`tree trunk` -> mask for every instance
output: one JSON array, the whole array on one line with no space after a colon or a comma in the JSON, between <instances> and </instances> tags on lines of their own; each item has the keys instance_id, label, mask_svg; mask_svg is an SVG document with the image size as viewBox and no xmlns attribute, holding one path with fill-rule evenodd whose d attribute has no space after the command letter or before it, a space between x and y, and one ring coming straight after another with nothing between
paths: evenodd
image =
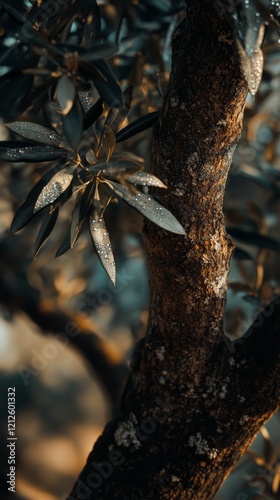
<instances>
[{"instance_id":1,"label":"tree trunk","mask_svg":"<svg viewBox=\"0 0 280 500\"><path fill-rule=\"evenodd\" d=\"M167 191L156 194L157 200L172 211L186 229L186 237L169 233L150 223L144 224L150 275L151 298L149 322L146 338L139 345L134 357L133 370L123 397L122 413L119 418L109 423L89 456L88 461L68 499L129 500L211 499L237 460L245 451L260 427L279 406L279 354L280 300L276 300L257 320L246 336L230 346L223 335L223 318L230 261L234 245L225 232L222 208L226 181L231 160L241 129L247 86L240 68L239 57L230 28L216 13L212 0L188 2L187 15L173 37L173 64L168 92L159 121L155 127L152 151L153 172L169 186Z\"/></svg>"}]
</instances>

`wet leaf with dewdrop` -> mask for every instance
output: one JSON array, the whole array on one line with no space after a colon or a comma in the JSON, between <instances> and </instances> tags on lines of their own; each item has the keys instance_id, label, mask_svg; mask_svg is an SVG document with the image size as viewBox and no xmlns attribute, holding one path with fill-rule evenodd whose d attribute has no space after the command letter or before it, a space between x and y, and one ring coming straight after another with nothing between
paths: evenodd
<instances>
[{"instance_id":1,"label":"wet leaf with dewdrop","mask_svg":"<svg viewBox=\"0 0 280 500\"><path fill-rule=\"evenodd\" d=\"M244 1L244 7L246 22L245 36L244 40L245 48L246 53L249 58L253 56L256 51L258 51L261 45L260 40L260 29L262 21L262 18L259 12L255 1L249 0Z\"/></svg>"},{"instance_id":2,"label":"wet leaf with dewdrop","mask_svg":"<svg viewBox=\"0 0 280 500\"><path fill-rule=\"evenodd\" d=\"M42 145L34 145L31 143L24 142L4 141L0 141L0 160L3 161L3 160L13 162L40 162L53 160L65 154L65 151L52 146Z\"/></svg>"},{"instance_id":3,"label":"wet leaf with dewdrop","mask_svg":"<svg viewBox=\"0 0 280 500\"><path fill-rule=\"evenodd\" d=\"M35 215L34 211L34 207L38 197L44 188L51 180L54 176L64 168L64 161L63 159L57 164L39 180L29 193L26 199L22 205L18 209L13 219L11 226L11 232L14 233L23 228Z\"/></svg>"},{"instance_id":4,"label":"wet leaf with dewdrop","mask_svg":"<svg viewBox=\"0 0 280 500\"><path fill-rule=\"evenodd\" d=\"M56 147L68 147L60 135L53 131L45 127L35 123L29 122L12 122L5 125L8 129L16 133L26 139Z\"/></svg>"},{"instance_id":5,"label":"wet leaf with dewdrop","mask_svg":"<svg viewBox=\"0 0 280 500\"><path fill-rule=\"evenodd\" d=\"M116 272L115 263L110 240L108 232L107 232L103 216L102 214L103 208L99 200L95 200L89 216L89 225L90 231L92 238L96 251L101 263L108 275L114 285L116 280Z\"/></svg>"},{"instance_id":6,"label":"wet leaf with dewdrop","mask_svg":"<svg viewBox=\"0 0 280 500\"><path fill-rule=\"evenodd\" d=\"M43 208L48 205L52 203L63 193L64 193L71 183L76 169L76 165L70 165L54 175L54 176L43 188L35 203L34 212L35 213Z\"/></svg>"},{"instance_id":7,"label":"wet leaf with dewdrop","mask_svg":"<svg viewBox=\"0 0 280 500\"><path fill-rule=\"evenodd\" d=\"M128 181L136 185L150 186L162 188L167 188L167 186L159 179L155 176L149 173L145 172L140 172L128 178Z\"/></svg>"},{"instance_id":8,"label":"wet leaf with dewdrop","mask_svg":"<svg viewBox=\"0 0 280 500\"><path fill-rule=\"evenodd\" d=\"M135 174L144 169L144 163L125 161L116 161L112 160L104 163L98 163L91 168L92 172L101 172L101 177L116 179L120 181L123 180L129 179Z\"/></svg>"},{"instance_id":9,"label":"wet leaf with dewdrop","mask_svg":"<svg viewBox=\"0 0 280 500\"><path fill-rule=\"evenodd\" d=\"M131 206L147 218L159 226L168 231L178 234L185 234L185 230L175 217L165 208L148 195L139 192L136 194L132 193L129 188L116 183L110 180L110 184L114 192Z\"/></svg>"},{"instance_id":10,"label":"wet leaf with dewdrop","mask_svg":"<svg viewBox=\"0 0 280 500\"><path fill-rule=\"evenodd\" d=\"M262 78L263 68L263 55L261 47L263 41L265 28L261 25L258 32L253 49L255 49L246 52L242 46L239 40L236 41L238 49L240 55L241 65L243 72L247 82L250 93L254 96L258 89Z\"/></svg>"}]
</instances>

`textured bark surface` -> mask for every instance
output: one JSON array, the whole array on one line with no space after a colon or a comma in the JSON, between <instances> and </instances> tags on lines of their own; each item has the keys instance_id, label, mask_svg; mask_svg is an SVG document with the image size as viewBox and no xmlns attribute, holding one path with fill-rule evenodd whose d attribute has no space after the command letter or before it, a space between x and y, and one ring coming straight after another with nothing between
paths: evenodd
<instances>
[{"instance_id":1,"label":"textured bark surface","mask_svg":"<svg viewBox=\"0 0 280 500\"><path fill-rule=\"evenodd\" d=\"M152 163L155 174L169 186L168 191L155 195L159 202L170 209L186 229L186 237L168 233L150 223L145 225L146 246L150 270L151 297L149 322L146 339L140 343L134 357L133 371L123 397L122 414L108 425L94 447L69 499L117 499L130 500L211 499L234 464L247 448L260 427L279 406L280 392L278 384L279 366L280 299L259 317L246 336L234 345L228 345L223 334L223 316L229 268L233 245L225 231L222 208L225 186L232 155L241 130L247 86L241 73L238 54L230 30L217 15L210 0L202 2L188 2L187 16L173 37L173 63L170 83L160 119L154 131Z\"/></svg>"}]
</instances>

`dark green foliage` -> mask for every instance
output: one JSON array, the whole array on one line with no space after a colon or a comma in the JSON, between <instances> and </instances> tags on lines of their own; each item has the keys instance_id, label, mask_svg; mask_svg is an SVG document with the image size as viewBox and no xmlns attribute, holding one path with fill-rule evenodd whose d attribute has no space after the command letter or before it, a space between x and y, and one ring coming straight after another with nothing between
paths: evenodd
<instances>
[{"instance_id":1,"label":"dark green foliage","mask_svg":"<svg viewBox=\"0 0 280 500\"><path fill-rule=\"evenodd\" d=\"M11 5L4 1L0 2L2 13L2 24L8 44L2 38L0 55L2 67L0 79L1 100L0 113L9 121L6 125L11 133L20 136L22 140L1 141L0 146L0 159L5 161L38 163L56 160L35 186L15 215L12 225L13 232L23 228L38 211L45 210L46 214L35 245L36 255L57 221L59 207L72 197L76 198L69 233L58 249L58 256L74 245L88 219L93 242L102 263L113 282L115 278L111 245L103 217L107 207L113 199L122 199L142 214L166 230L184 234L183 228L175 218L148 194L148 187L165 187L160 180L143 171L143 161L136 156L118 149L116 145L152 127L159 117L160 97L164 92L160 80L166 81L170 63L166 52L172 31L179 22L184 3L180 2L146 0L142 2L109 2L100 5L92 0L72 0L56 3L50 9L44 1L34 1L29 8L25 2L18 0ZM266 1L233 2L216 0L215 4L219 13L227 18L235 31L242 64L252 93L256 92L260 80L262 59L261 44L268 21L279 22L279 8ZM155 83L158 90L158 104L152 109L147 109L127 124L127 118L133 104L134 83L141 87L144 74L144 63L147 67L155 62L160 73ZM234 255L242 259L248 257L238 249ZM134 187L144 186L144 194ZM254 239L262 246L263 239ZM166 32L166 40L161 34Z\"/></svg>"},{"instance_id":2,"label":"dark green foliage","mask_svg":"<svg viewBox=\"0 0 280 500\"><path fill-rule=\"evenodd\" d=\"M51 168L34 187L23 204L18 210L12 223L12 232L22 229L40 210L47 210L35 244L36 255L55 225L60 205L75 195L76 201L69 232L56 255L60 255L74 245L84 226L84 221L88 219L91 236L98 255L110 278L115 281L114 261L109 237L105 227L104 212L111 201L119 197L165 229L184 234L183 228L170 213L149 196L137 190L134 185L164 187L160 180L149 174L142 172L144 166L141 159L132 154L114 152L116 142L132 137L152 126L158 115L158 111L148 114L121 130L130 110L133 96L133 83L122 88L111 60L114 55L124 53L130 45L129 30L133 28L136 38L144 31L144 38L136 43L138 52L149 39L151 31L161 31L168 21L180 10L180 5L174 9L172 3L164 2L160 8L155 1L137 6L132 3L117 10L116 36L107 33L108 13L105 6L101 6L101 13L97 2L85 0L58 3L54 10L46 9L43 2L34 2L30 9L20 2L11 6L1 1L6 26L11 27L12 46L6 52L2 46L2 63L8 65L8 70L2 72L0 88L7 97L3 103L2 115L13 118L22 113L23 120L7 123L6 128L26 141L7 141L0 143L0 158L7 161L24 162L39 162L57 159ZM150 22L151 9L155 16L156 22ZM18 84L23 85L18 96ZM129 56L133 62L136 52ZM103 34L101 30L102 21L105 28Z\"/></svg>"}]
</instances>

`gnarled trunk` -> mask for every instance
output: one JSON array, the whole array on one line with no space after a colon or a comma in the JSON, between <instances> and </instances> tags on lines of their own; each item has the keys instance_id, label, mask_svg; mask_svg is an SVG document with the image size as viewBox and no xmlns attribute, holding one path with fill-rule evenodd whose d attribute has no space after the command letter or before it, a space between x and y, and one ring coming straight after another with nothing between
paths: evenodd
<instances>
[{"instance_id":1,"label":"gnarled trunk","mask_svg":"<svg viewBox=\"0 0 280 500\"><path fill-rule=\"evenodd\" d=\"M187 15L173 37L173 63L169 88L160 118L155 128L152 151L152 162L154 173L168 185L168 191L156 193L157 200L172 211L186 229L186 237L169 233L150 223L145 224L146 245L150 271L151 302L147 337L138 346L132 373L123 397L122 413L117 419L108 424L91 453L85 466L68 499L120 499L124 500L211 499L239 456L243 454L261 425L279 406L279 355L280 301L276 301L266 315L260 316L247 337L228 347L223 332L223 317L228 275L233 244L225 232L222 208L226 181L233 152L241 130L247 86L240 68L239 57L230 28L219 18L210 0L188 2Z\"/></svg>"}]
</instances>

